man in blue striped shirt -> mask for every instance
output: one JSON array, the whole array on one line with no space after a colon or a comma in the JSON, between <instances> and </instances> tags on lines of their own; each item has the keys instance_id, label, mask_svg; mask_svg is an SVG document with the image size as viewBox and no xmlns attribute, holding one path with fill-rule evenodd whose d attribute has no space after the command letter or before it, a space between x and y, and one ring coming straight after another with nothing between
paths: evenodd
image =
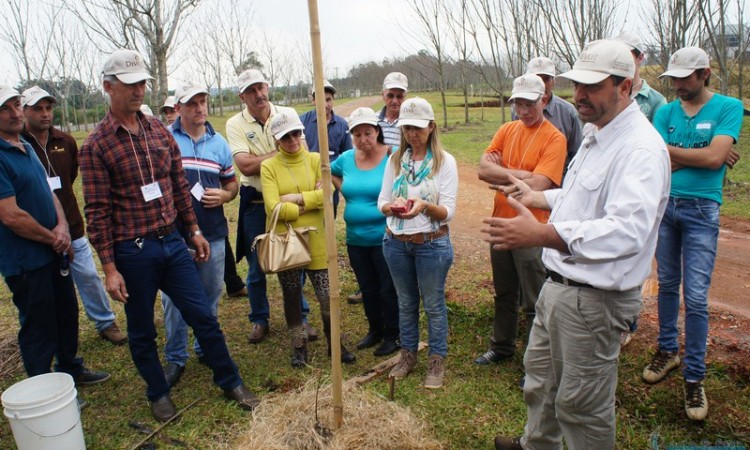
<instances>
[{"instance_id":1,"label":"man in blue striped shirt","mask_svg":"<svg viewBox=\"0 0 750 450\"><path fill-rule=\"evenodd\" d=\"M379 124L383 130L384 136L385 144L391 146L400 146L401 134L398 123L400 108L407 95L408 87L408 81L406 76L399 72L392 72L387 75L384 80L382 93L382 97L385 104L379 115Z\"/></svg>"}]
</instances>

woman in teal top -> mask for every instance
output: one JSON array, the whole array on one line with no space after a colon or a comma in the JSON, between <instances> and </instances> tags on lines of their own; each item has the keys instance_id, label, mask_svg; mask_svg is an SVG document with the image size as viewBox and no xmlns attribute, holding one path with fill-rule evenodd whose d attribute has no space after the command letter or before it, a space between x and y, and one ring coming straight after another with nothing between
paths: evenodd
<instances>
[{"instance_id":1,"label":"woman in teal top","mask_svg":"<svg viewBox=\"0 0 750 450\"><path fill-rule=\"evenodd\" d=\"M382 242L386 225L385 216L377 209L377 202L388 160L389 152L375 112L369 108L357 108L348 119L349 127L355 148L345 152L331 164L334 185L342 192L346 202L344 217L346 224L346 240L350 262L362 294L365 311L369 324L369 332L358 344L358 350L381 344L374 352L374 356L385 356L398 351L399 324L398 319L399 314L397 296L390 273L382 252Z\"/></svg>"}]
</instances>

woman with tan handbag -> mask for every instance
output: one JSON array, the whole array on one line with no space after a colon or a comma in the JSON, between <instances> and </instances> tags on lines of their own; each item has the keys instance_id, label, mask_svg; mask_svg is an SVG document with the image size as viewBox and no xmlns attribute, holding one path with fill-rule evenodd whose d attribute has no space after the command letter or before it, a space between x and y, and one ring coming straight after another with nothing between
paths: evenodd
<instances>
[{"instance_id":1,"label":"woman with tan handbag","mask_svg":"<svg viewBox=\"0 0 750 450\"><path fill-rule=\"evenodd\" d=\"M321 187L321 171L319 154L310 152L302 146L302 132L304 128L298 116L284 112L272 116L270 125L278 151L274 157L264 160L261 165L261 179L267 216L271 218L276 205L281 202L276 233L287 233L287 221L293 228L304 227L314 227L322 231L324 226L323 203L323 191ZM331 355L329 288L325 234L313 231L308 234L311 262L306 267L277 272L282 291L286 321L291 334L292 349L291 366L302 367L307 364L307 336L303 327L300 301L302 294L301 273L303 269L312 284L320 306L324 331L328 344L328 354ZM354 362L357 358L341 345L341 361L347 363Z\"/></svg>"}]
</instances>

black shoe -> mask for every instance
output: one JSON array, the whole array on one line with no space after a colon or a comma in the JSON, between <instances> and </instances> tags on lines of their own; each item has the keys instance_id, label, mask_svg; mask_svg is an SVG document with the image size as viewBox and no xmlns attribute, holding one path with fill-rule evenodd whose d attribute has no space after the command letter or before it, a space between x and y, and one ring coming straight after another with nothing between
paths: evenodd
<instances>
[{"instance_id":1,"label":"black shoe","mask_svg":"<svg viewBox=\"0 0 750 450\"><path fill-rule=\"evenodd\" d=\"M88 369L84 367L81 373L75 378L75 382L76 386L86 386L93 385L105 382L110 378L110 374L108 372L98 371L93 371Z\"/></svg>"},{"instance_id":2,"label":"black shoe","mask_svg":"<svg viewBox=\"0 0 750 450\"><path fill-rule=\"evenodd\" d=\"M306 366L308 361L308 357L306 345L305 347L293 348L293 352L291 358L291 366L295 368L301 368Z\"/></svg>"},{"instance_id":3,"label":"black shoe","mask_svg":"<svg viewBox=\"0 0 750 450\"><path fill-rule=\"evenodd\" d=\"M175 386L180 380L181 376L185 369L185 367L175 363L168 363L164 369L164 373L165 377L167 383L170 388Z\"/></svg>"},{"instance_id":4,"label":"black shoe","mask_svg":"<svg viewBox=\"0 0 750 450\"><path fill-rule=\"evenodd\" d=\"M165 422L172 418L177 412L176 408L174 404L171 400L168 393L155 401L151 402L151 407L152 413L155 419L160 422Z\"/></svg>"},{"instance_id":5,"label":"black shoe","mask_svg":"<svg viewBox=\"0 0 750 450\"><path fill-rule=\"evenodd\" d=\"M507 356L499 354L493 350L488 350L488 351L476 358L473 362L478 365L488 365L493 363L497 363L504 360L509 359L513 356L511 355Z\"/></svg>"},{"instance_id":6,"label":"black shoe","mask_svg":"<svg viewBox=\"0 0 750 450\"><path fill-rule=\"evenodd\" d=\"M496 450L524 450L520 442L520 437L509 438L501 436L497 436L494 441L494 446Z\"/></svg>"},{"instance_id":7,"label":"black shoe","mask_svg":"<svg viewBox=\"0 0 750 450\"><path fill-rule=\"evenodd\" d=\"M376 345L382 341L382 333L375 331L370 330L368 333L357 345L357 349L361 350L372 347Z\"/></svg>"},{"instance_id":8,"label":"black shoe","mask_svg":"<svg viewBox=\"0 0 750 450\"><path fill-rule=\"evenodd\" d=\"M260 400L242 384L233 389L224 390L224 395L227 399L235 401L242 409L251 411L260 404Z\"/></svg>"},{"instance_id":9,"label":"black shoe","mask_svg":"<svg viewBox=\"0 0 750 450\"><path fill-rule=\"evenodd\" d=\"M381 345L375 350L373 354L377 357L386 356L394 353L398 351L400 347L395 339L384 339Z\"/></svg>"},{"instance_id":10,"label":"black shoe","mask_svg":"<svg viewBox=\"0 0 750 450\"><path fill-rule=\"evenodd\" d=\"M350 352L345 348L343 344L341 344L341 362L344 363L349 364L355 362L357 358L354 354ZM328 356L330 359L331 355L331 349L329 345L328 350Z\"/></svg>"}]
</instances>

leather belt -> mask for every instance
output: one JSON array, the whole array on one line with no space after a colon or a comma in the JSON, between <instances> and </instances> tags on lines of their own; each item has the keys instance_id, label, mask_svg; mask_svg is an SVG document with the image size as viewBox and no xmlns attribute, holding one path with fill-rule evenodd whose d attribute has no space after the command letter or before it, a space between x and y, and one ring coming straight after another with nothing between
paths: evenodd
<instances>
[{"instance_id":1,"label":"leather belt","mask_svg":"<svg viewBox=\"0 0 750 450\"><path fill-rule=\"evenodd\" d=\"M598 289L593 286L589 284L578 282L574 280L564 277L558 273L547 269L547 274L548 278L554 282L568 286L582 288Z\"/></svg>"},{"instance_id":2,"label":"leather belt","mask_svg":"<svg viewBox=\"0 0 750 450\"><path fill-rule=\"evenodd\" d=\"M394 234L390 229L386 228L386 231L388 235L400 241L420 245L433 240L439 238L448 234L449 229L447 225L443 225L437 230L432 232L408 234Z\"/></svg>"},{"instance_id":3,"label":"leather belt","mask_svg":"<svg viewBox=\"0 0 750 450\"><path fill-rule=\"evenodd\" d=\"M141 237L145 239L161 239L168 235L172 233L176 230L176 226L173 222L172 224L157 228L156 230L147 232Z\"/></svg>"}]
</instances>

